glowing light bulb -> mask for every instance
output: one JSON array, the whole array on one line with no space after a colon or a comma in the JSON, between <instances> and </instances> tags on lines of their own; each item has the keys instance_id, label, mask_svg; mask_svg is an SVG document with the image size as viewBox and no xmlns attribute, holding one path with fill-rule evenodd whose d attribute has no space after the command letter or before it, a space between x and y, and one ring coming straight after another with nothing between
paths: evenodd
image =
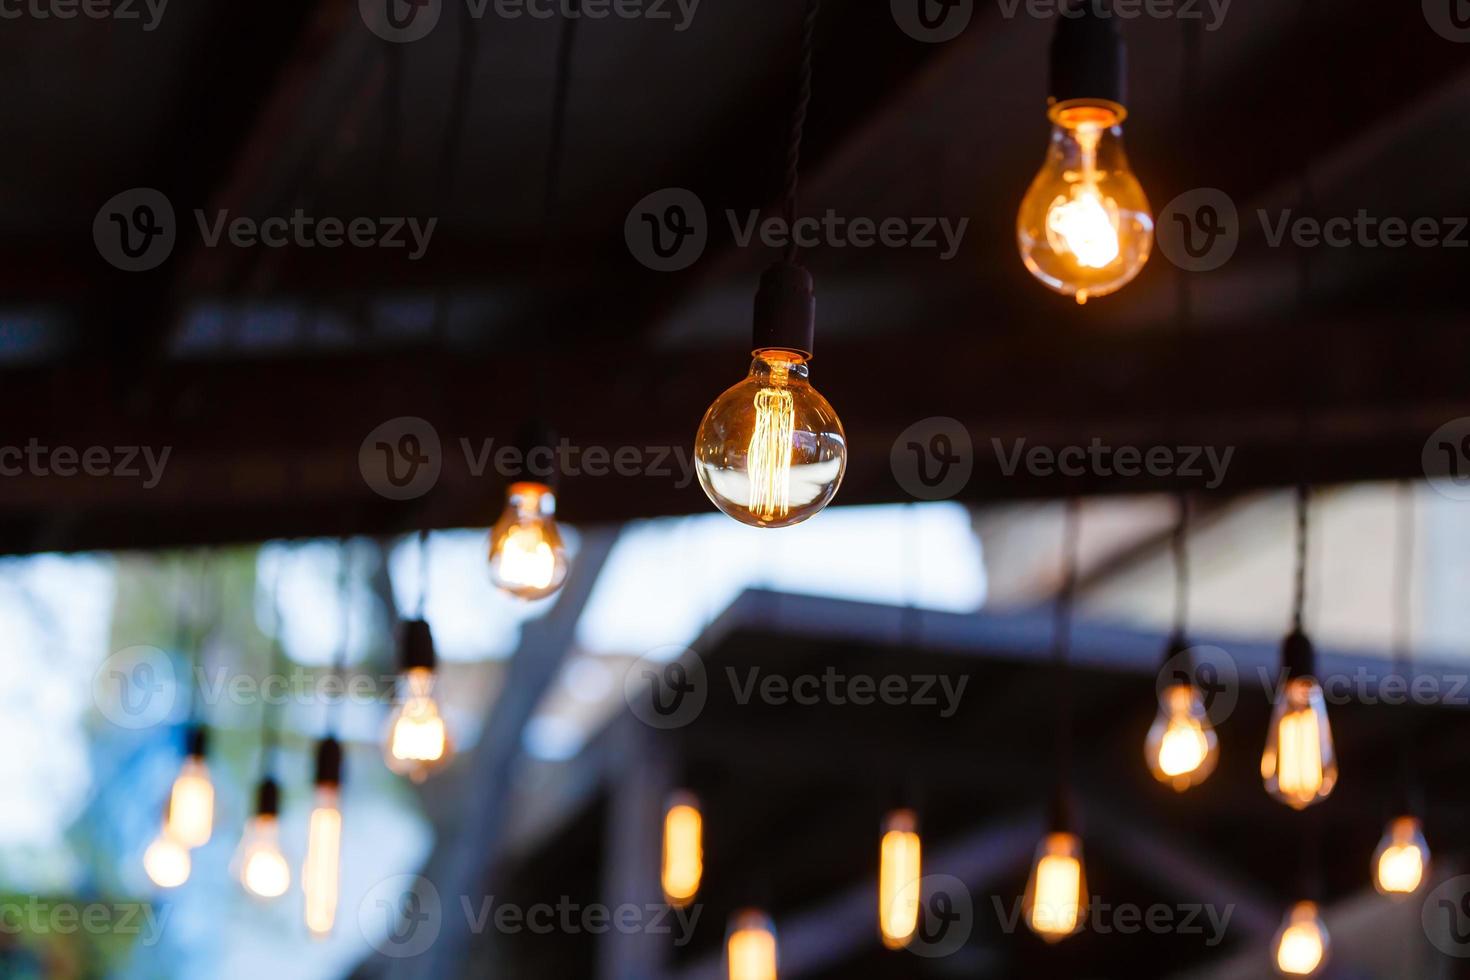
<instances>
[{"instance_id":1,"label":"glowing light bulb","mask_svg":"<svg viewBox=\"0 0 1470 980\"><path fill-rule=\"evenodd\" d=\"M697 432L695 450L696 469L702 488L720 510L744 524L761 527L785 527L805 521L823 509L835 495L845 471L847 449L842 425L830 403L808 383L807 356L792 351L770 349L756 351L748 377L719 396L706 413Z\"/></svg>"},{"instance_id":2,"label":"glowing light bulb","mask_svg":"<svg viewBox=\"0 0 1470 980\"><path fill-rule=\"evenodd\" d=\"M259 898L270 899L280 897L288 890L291 879L290 866L280 848L278 818L273 814L259 814L252 817L246 826L236 859L237 872L242 885L248 893Z\"/></svg>"},{"instance_id":3,"label":"glowing light bulb","mask_svg":"<svg viewBox=\"0 0 1470 980\"><path fill-rule=\"evenodd\" d=\"M1288 914L1275 940L1275 966L1280 974L1288 976L1314 976L1326 961L1330 942L1327 930L1314 903L1304 901L1296 904Z\"/></svg>"},{"instance_id":4,"label":"glowing light bulb","mask_svg":"<svg viewBox=\"0 0 1470 980\"><path fill-rule=\"evenodd\" d=\"M1047 942L1058 942L1078 932L1082 926L1087 902L1081 838L1069 832L1055 832L1047 835L1039 846L1023 904L1023 910L1028 926Z\"/></svg>"},{"instance_id":5,"label":"glowing light bulb","mask_svg":"<svg viewBox=\"0 0 1470 980\"><path fill-rule=\"evenodd\" d=\"M214 811L214 792L208 769L202 754L190 754L185 759L171 789L166 826L166 833L179 843L189 848L197 848L207 843L211 836Z\"/></svg>"},{"instance_id":6,"label":"glowing light bulb","mask_svg":"<svg viewBox=\"0 0 1470 980\"><path fill-rule=\"evenodd\" d=\"M737 913L732 920L726 943L728 980L778 980L778 947L774 926L763 912L748 909Z\"/></svg>"},{"instance_id":7,"label":"glowing light bulb","mask_svg":"<svg viewBox=\"0 0 1470 980\"><path fill-rule=\"evenodd\" d=\"M1373 859L1375 888L1383 895L1408 895L1418 890L1424 879L1429 861L1429 851L1419 819L1409 816L1395 818L1389 825Z\"/></svg>"},{"instance_id":8,"label":"glowing light bulb","mask_svg":"<svg viewBox=\"0 0 1470 980\"><path fill-rule=\"evenodd\" d=\"M1201 695L1192 683L1174 683L1160 693L1160 710L1147 736L1145 754L1148 765L1155 778L1181 792L1204 781L1214 771L1218 758L1218 738L1207 716Z\"/></svg>"},{"instance_id":9,"label":"glowing light bulb","mask_svg":"<svg viewBox=\"0 0 1470 980\"><path fill-rule=\"evenodd\" d=\"M921 840L918 831L918 820L914 811L905 809L892 812L887 818L880 848L879 901L879 926L885 947L895 950L905 948L915 934L920 910L920 880L922 876Z\"/></svg>"},{"instance_id":10,"label":"glowing light bulb","mask_svg":"<svg viewBox=\"0 0 1470 980\"><path fill-rule=\"evenodd\" d=\"M556 496L547 484L524 481L511 484L507 491L507 506L491 532L489 548L490 571L493 582L502 590L525 599L538 599L551 595L564 583L568 569L565 548L555 520Z\"/></svg>"},{"instance_id":11,"label":"glowing light bulb","mask_svg":"<svg viewBox=\"0 0 1470 980\"><path fill-rule=\"evenodd\" d=\"M314 806L309 819L307 850L302 876L306 925L313 936L320 937L330 933L334 925L339 900L342 821L340 806L340 786L342 767L342 751L339 741L329 736L319 743L317 751Z\"/></svg>"},{"instance_id":12,"label":"glowing light bulb","mask_svg":"<svg viewBox=\"0 0 1470 980\"><path fill-rule=\"evenodd\" d=\"M688 793L677 793L671 800L665 814L663 840L661 881L666 902L672 907L681 908L688 906L699 890L703 873L703 829L702 816L697 799Z\"/></svg>"},{"instance_id":13,"label":"glowing light bulb","mask_svg":"<svg viewBox=\"0 0 1470 980\"><path fill-rule=\"evenodd\" d=\"M1054 127L1044 163L1024 197L1017 216L1017 236L1021 255L1028 270L1052 291L1073 296L1079 304L1112 293L1131 281L1146 264L1152 247L1154 228L1146 195L1129 167L1123 147L1121 125L1127 114L1122 104L1100 99L1071 99L1054 104L1048 112Z\"/></svg>"},{"instance_id":14,"label":"glowing light bulb","mask_svg":"<svg viewBox=\"0 0 1470 980\"><path fill-rule=\"evenodd\" d=\"M385 760L391 771L421 783L431 773L446 764L452 756L452 747L446 724L433 694L436 678L435 672L429 668L417 667L403 671L399 679L399 704L390 717L385 745Z\"/></svg>"},{"instance_id":15,"label":"glowing light bulb","mask_svg":"<svg viewBox=\"0 0 1470 980\"><path fill-rule=\"evenodd\" d=\"M1261 770L1267 791L1278 800L1300 810L1326 799L1334 788L1338 773L1332 735L1320 684L1311 676L1294 676L1284 685L1274 710L1267 744L1263 754Z\"/></svg>"},{"instance_id":16,"label":"glowing light bulb","mask_svg":"<svg viewBox=\"0 0 1470 980\"><path fill-rule=\"evenodd\" d=\"M185 884L191 873L191 858L188 848L164 830L150 843L143 856L144 869L151 881L160 888L175 888Z\"/></svg>"}]
</instances>

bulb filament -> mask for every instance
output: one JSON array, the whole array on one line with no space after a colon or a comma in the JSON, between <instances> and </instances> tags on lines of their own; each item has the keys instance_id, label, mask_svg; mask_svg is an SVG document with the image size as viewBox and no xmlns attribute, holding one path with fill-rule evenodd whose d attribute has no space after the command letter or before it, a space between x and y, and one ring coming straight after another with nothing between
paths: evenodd
<instances>
[{"instance_id":1,"label":"bulb filament","mask_svg":"<svg viewBox=\"0 0 1470 980\"><path fill-rule=\"evenodd\" d=\"M763 522L784 519L790 511L790 477L795 418L794 397L786 385L790 367L785 360L773 359L769 362L771 369L771 384L757 392L754 402L756 417L748 451L750 488L749 511Z\"/></svg>"}]
</instances>

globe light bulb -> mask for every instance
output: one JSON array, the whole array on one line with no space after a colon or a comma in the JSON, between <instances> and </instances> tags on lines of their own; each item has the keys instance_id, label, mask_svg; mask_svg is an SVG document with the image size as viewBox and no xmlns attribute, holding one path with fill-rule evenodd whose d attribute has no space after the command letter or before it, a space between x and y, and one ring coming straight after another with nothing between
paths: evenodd
<instances>
[{"instance_id":1,"label":"globe light bulb","mask_svg":"<svg viewBox=\"0 0 1470 980\"><path fill-rule=\"evenodd\" d=\"M690 904L699 890L703 873L703 821L697 798L681 791L672 797L665 812L662 857L661 879L665 902L675 908L683 908Z\"/></svg>"},{"instance_id":2,"label":"globe light bulb","mask_svg":"<svg viewBox=\"0 0 1470 980\"><path fill-rule=\"evenodd\" d=\"M187 881L191 873L191 860L189 848L171 836L165 828L150 844L143 855L144 869L151 881L158 887L168 889L179 887Z\"/></svg>"},{"instance_id":3,"label":"globe light bulb","mask_svg":"<svg viewBox=\"0 0 1470 980\"><path fill-rule=\"evenodd\" d=\"M1275 939L1275 965L1279 974L1286 976L1314 976L1326 962L1330 942L1327 930L1314 903L1304 901L1298 903L1291 909Z\"/></svg>"},{"instance_id":4,"label":"globe light bulb","mask_svg":"<svg viewBox=\"0 0 1470 980\"><path fill-rule=\"evenodd\" d=\"M1338 774L1332 735L1322 690L1317 680L1310 676L1293 676L1282 687L1273 714L1267 742L1262 759L1261 772L1267 790L1273 797L1295 809L1304 809L1327 798L1334 788Z\"/></svg>"},{"instance_id":5,"label":"globe light bulb","mask_svg":"<svg viewBox=\"0 0 1470 980\"><path fill-rule=\"evenodd\" d=\"M1079 304L1114 292L1135 278L1150 257L1155 229L1145 193L1129 166L1122 144L1122 125L1127 113L1122 105L1105 100L1073 99L1052 105L1048 114L1054 126L1044 162L1024 197L1017 216L1017 236L1022 259L1031 274L1053 291L1074 297Z\"/></svg>"},{"instance_id":6,"label":"globe light bulb","mask_svg":"<svg viewBox=\"0 0 1470 980\"><path fill-rule=\"evenodd\" d=\"M917 815L913 810L903 809L890 813L885 822L880 848L879 901L879 921L881 937L886 948L894 950L905 948L913 937L917 928L920 906L920 880L922 876L922 849Z\"/></svg>"},{"instance_id":7,"label":"globe light bulb","mask_svg":"<svg viewBox=\"0 0 1470 980\"><path fill-rule=\"evenodd\" d=\"M290 867L280 847L278 819L274 814L264 815L252 816L246 826L235 861L240 882L246 891L253 896L264 899L273 899L281 896L288 890L291 879Z\"/></svg>"},{"instance_id":8,"label":"globe light bulb","mask_svg":"<svg viewBox=\"0 0 1470 980\"><path fill-rule=\"evenodd\" d=\"M1424 880L1429 860L1429 851L1419 820L1411 816L1402 816L1391 821L1375 853L1373 860L1375 887L1381 895L1404 896L1416 892Z\"/></svg>"},{"instance_id":9,"label":"globe light bulb","mask_svg":"<svg viewBox=\"0 0 1470 980\"><path fill-rule=\"evenodd\" d=\"M1023 904L1023 912L1028 926L1048 943L1058 942L1078 932L1082 928L1087 901L1082 845L1080 838L1069 832L1052 832L1044 838L1038 848Z\"/></svg>"},{"instance_id":10,"label":"globe light bulb","mask_svg":"<svg viewBox=\"0 0 1470 980\"><path fill-rule=\"evenodd\" d=\"M565 581L568 565L565 548L555 520L556 497L547 484L521 480L508 486L506 508L491 531L489 547L490 574L495 585L504 591L525 599L541 599L557 591Z\"/></svg>"},{"instance_id":11,"label":"globe light bulb","mask_svg":"<svg viewBox=\"0 0 1470 980\"><path fill-rule=\"evenodd\" d=\"M757 910L747 909L737 913L732 919L726 942L726 953L728 980L778 980L778 946L774 927L768 916Z\"/></svg>"},{"instance_id":12,"label":"globe light bulb","mask_svg":"<svg viewBox=\"0 0 1470 980\"><path fill-rule=\"evenodd\" d=\"M1218 738L1208 718L1200 692L1191 682L1172 683L1162 691L1159 698L1160 710L1148 733L1145 746L1145 755L1150 771L1157 780L1181 792L1204 781L1214 771L1218 758Z\"/></svg>"},{"instance_id":13,"label":"globe light bulb","mask_svg":"<svg viewBox=\"0 0 1470 980\"><path fill-rule=\"evenodd\" d=\"M208 768L201 753L187 755L171 789L165 832L174 840L188 848L197 848L207 843L212 835L214 808L214 791Z\"/></svg>"},{"instance_id":14,"label":"globe light bulb","mask_svg":"<svg viewBox=\"0 0 1470 980\"><path fill-rule=\"evenodd\" d=\"M809 384L807 357L796 351L769 349L756 351L747 377L720 395L707 411L699 427L695 447L696 472L706 494L721 511L744 524L760 527L785 527L803 522L822 510L834 497L845 471L847 448L842 425L828 401Z\"/></svg>"},{"instance_id":15,"label":"globe light bulb","mask_svg":"<svg viewBox=\"0 0 1470 980\"><path fill-rule=\"evenodd\" d=\"M340 785L342 766L342 752L340 743L330 735L318 744L314 805L309 820L307 850L302 876L306 924L312 936L323 937L330 933L334 925L339 900L342 823L340 804Z\"/></svg>"},{"instance_id":16,"label":"globe light bulb","mask_svg":"<svg viewBox=\"0 0 1470 980\"><path fill-rule=\"evenodd\" d=\"M434 771L446 764L452 756L452 747L446 724L433 693L437 676L431 668L415 667L403 671L399 677L398 705L390 716L385 744L385 760L390 770L399 775L407 776L416 782L422 782Z\"/></svg>"}]
</instances>

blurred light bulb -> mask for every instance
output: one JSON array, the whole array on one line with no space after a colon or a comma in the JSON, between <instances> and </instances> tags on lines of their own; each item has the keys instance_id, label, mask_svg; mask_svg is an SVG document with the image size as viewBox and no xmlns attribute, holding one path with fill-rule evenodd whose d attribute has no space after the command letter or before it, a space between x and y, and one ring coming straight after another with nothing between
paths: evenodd
<instances>
[{"instance_id":1,"label":"blurred light bulb","mask_svg":"<svg viewBox=\"0 0 1470 980\"><path fill-rule=\"evenodd\" d=\"M881 841L879 887L879 921L881 934L885 947L895 950L906 948L916 931L919 916L922 869L921 846L916 812L904 808L889 814Z\"/></svg>"},{"instance_id":2,"label":"blurred light bulb","mask_svg":"<svg viewBox=\"0 0 1470 980\"><path fill-rule=\"evenodd\" d=\"M763 912L747 909L737 913L732 920L726 945L728 980L778 980L778 946L773 924Z\"/></svg>"},{"instance_id":3,"label":"blurred light bulb","mask_svg":"<svg viewBox=\"0 0 1470 980\"><path fill-rule=\"evenodd\" d=\"M703 873L703 831L702 816L697 799L688 793L676 793L665 812L663 841L661 882L666 902L677 909L688 906L699 890Z\"/></svg>"},{"instance_id":4,"label":"blurred light bulb","mask_svg":"<svg viewBox=\"0 0 1470 980\"><path fill-rule=\"evenodd\" d=\"M290 867L280 847L278 818L273 814L257 814L248 821L235 860L238 877L246 891L256 897L270 899L280 897L288 890L291 879Z\"/></svg>"},{"instance_id":5,"label":"blurred light bulb","mask_svg":"<svg viewBox=\"0 0 1470 980\"><path fill-rule=\"evenodd\" d=\"M1028 883L1023 909L1028 926L1047 942L1058 942L1078 932L1082 926L1086 905L1086 887L1081 839L1069 832L1055 832L1047 835L1038 847L1031 877Z\"/></svg>"},{"instance_id":6,"label":"blurred light bulb","mask_svg":"<svg viewBox=\"0 0 1470 980\"><path fill-rule=\"evenodd\" d=\"M1338 773L1332 735L1321 687L1315 678L1308 676L1294 676L1286 682L1278 698L1262 760L1261 772L1268 792L1279 801L1300 810L1326 799L1334 788Z\"/></svg>"},{"instance_id":7,"label":"blurred light bulb","mask_svg":"<svg viewBox=\"0 0 1470 980\"><path fill-rule=\"evenodd\" d=\"M1375 887L1382 895L1407 895L1417 891L1424 879L1429 860L1429 851L1419 820L1409 815L1392 820L1373 858Z\"/></svg>"},{"instance_id":8,"label":"blurred light bulb","mask_svg":"<svg viewBox=\"0 0 1470 980\"><path fill-rule=\"evenodd\" d=\"M1153 242L1153 223L1145 193L1130 168L1121 142L1125 107L1106 100L1072 99L1054 104L1048 112L1054 127L1045 160L1022 201L1017 218L1017 237L1024 264L1037 279L1056 292L1074 296L1078 303L1114 292L1132 280L1147 262Z\"/></svg>"},{"instance_id":9,"label":"blurred light bulb","mask_svg":"<svg viewBox=\"0 0 1470 980\"><path fill-rule=\"evenodd\" d=\"M565 548L555 520L556 495L547 484L524 481L511 484L508 489L506 508L491 531L489 549L490 572L494 584L502 590L525 599L538 599L551 595L564 583L568 569Z\"/></svg>"},{"instance_id":10,"label":"blurred light bulb","mask_svg":"<svg viewBox=\"0 0 1470 980\"><path fill-rule=\"evenodd\" d=\"M1191 683L1174 683L1163 690L1159 697L1160 710L1148 733L1145 749L1147 763L1155 778L1179 791L1183 791L1202 782L1214 771L1218 758L1218 738L1207 716L1202 698L1197 688Z\"/></svg>"},{"instance_id":11,"label":"blurred light bulb","mask_svg":"<svg viewBox=\"0 0 1470 980\"><path fill-rule=\"evenodd\" d=\"M160 888L175 888L185 884L191 873L191 858L188 848L169 834L165 828L150 844L143 857L144 868L151 881Z\"/></svg>"},{"instance_id":12,"label":"blurred light bulb","mask_svg":"<svg viewBox=\"0 0 1470 980\"><path fill-rule=\"evenodd\" d=\"M835 495L845 470L847 450L842 424L828 401L809 384L807 357L791 350L757 350L747 378L721 394L706 412L696 435L695 460L701 487L720 510L744 524L761 527L785 527L805 521L823 509Z\"/></svg>"},{"instance_id":13,"label":"blurred light bulb","mask_svg":"<svg viewBox=\"0 0 1470 980\"><path fill-rule=\"evenodd\" d=\"M429 668L415 667L403 671L399 678L399 704L389 718L387 736L385 740L385 760L390 770L399 775L406 775L416 782L422 782L434 771L446 764L452 756L452 746L446 725L433 692L437 675Z\"/></svg>"},{"instance_id":14,"label":"blurred light bulb","mask_svg":"<svg viewBox=\"0 0 1470 980\"><path fill-rule=\"evenodd\" d=\"M1275 940L1275 963L1278 973L1289 976L1314 976L1326 960L1329 946L1329 935L1314 903L1304 901L1296 904L1288 914Z\"/></svg>"},{"instance_id":15,"label":"blurred light bulb","mask_svg":"<svg viewBox=\"0 0 1470 980\"><path fill-rule=\"evenodd\" d=\"M342 820L338 787L333 785L318 785L315 804L310 817L306 859L303 871L303 888L305 896L305 915L307 927L314 936L326 936L333 928L339 899Z\"/></svg>"},{"instance_id":16,"label":"blurred light bulb","mask_svg":"<svg viewBox=\"0 0 1470 980\"><path fill-rule=\"evenodd\" d=\"M185 759L171 790L165 831L175 840L189 848L201 847L211 838L214 809L214 791L207 766L202 755L189 754Z\"/></svg>"}]
</instances>

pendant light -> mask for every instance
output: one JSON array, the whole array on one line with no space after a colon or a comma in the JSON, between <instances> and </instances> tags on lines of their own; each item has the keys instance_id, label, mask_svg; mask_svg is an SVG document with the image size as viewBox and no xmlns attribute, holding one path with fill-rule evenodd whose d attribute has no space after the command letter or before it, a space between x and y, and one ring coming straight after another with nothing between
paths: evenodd
<instances>
[{"instance_id":1,"label":"pendant light","mask_svg":"<svg viewBox=\"0 0 1470 980\"><path fill-rule=\"evenodd\" d=\"M1075 499L1066 502L1063 535L1064 566L1063 581L1055 606L1053 638L1053 670L1058 674L1054 703L1056 782L1049 810L1047 831L1037 847L1023 901L1023 915L1029 928L1048 943L1057 943L1081 931L1085 920L1088 898L1083 847L1069 786L1072 750L1072 675L1068 661L1071 613L1078 572L1079 507Z\"/></svg>"},{"instance_id":2,"label":"pendant light","mask_svg":"<svg viewBox=\"0 0 1470 980\"><path fill-rule=\"evenodd\" d=\"M313 807L309 818L307 850L302 873L305 920L309 933L318 938L329 935L334 927L340 895L340 876L343 821L341 807L341 788L343 773L343 748L336 736L334 714L329 703L325 733L316 747ZM342 613L340 646L334 659L333 671L339 681L344 679L351 615L350 579L347 545L344 541L340 549L339 591Z\"/></svg>"},{"instance_id":3,"label":"pendant light","mask_svg":"<svg viewBox=\"0 0 1470 980\"><path fill-rule=\"evenodd\" d=\"M419 599L416 615L400 624L399 645L399 673L396 706L388 721L384 745L385 762L391 771L420 783L449 762L453 753L452 743L435 694L437 684L436 657L432 635L425 613L429 567L428 534L427 530L419 532Z\"/></svg>"},{"instance_id":4,"label":"pendant light","mask_svg":"<svg viewBox=\"0 0 1470 980\"><path fill-rule=\"evenodd\" d=\"M1117 291L1135 277L1150 257L1154 231L1148 200L1129 166L1122 144L1122 125L1126 117L1126 58L1119 20L1108 1L1064 0L1051 43L1048 115L1053 127L1044 162L1023 199L1017 217L1017 237L1022 259L1030 273L1051 290L1074 298L1079 303Z\"/></svg>"},{"instance_id":5,"label":"pendant light","mask_svg":"<svg viewBox=\"0 0 1470 980\"><path fill-rule=\"evenodd\" d=\"M489 565L492 581L502 590L523 599L544 599L559 590L566 578L569 568L565 547L556 522L556 495L553 483L555 473L549 473L545 479L531 478L532 459L554 459L555 436L545 424L533 423L523 430L521 441L522 459L526 461L523 477L507 486L505 509L490 532Z\"/></svg>"},{"instance_id":6,"label":"pendant light","mask_svg":"<svg viewBox=\"0 0 1470 980\"><path fill-rule=\"evenodd\" d=\"M1406 719L1399 747L1400 779L1397 807L1373 856L1372 867L1374 886L1380 894L1400 898L1417 892L1427 877L1430 854L1419 813L1422 809L1414 766L1414 741ZM1394 662L1401 676L1407 676L1410 645L1413 559L1416 530L1413 485L1406 482L1399 485L1397 497L1398 522L1395 579L1395 641Z\"/></svg>"},{"instance_id":7,"label":"pendant light","mask_svg":"<svg viewBox=\"0 0 1470 980\"><path fill-rule=\"evenodd\" d=\"M704 868L704 821L699 799L690 792L681 790L672 795L666 806L664 815L661 870L661 881L665 902L673 908L685 908L692 903L701 886Z\"/></svg>"},{"instance_id":8,"label":"pendant light","mask_svg":"<svg viewBox=\"0 0 1470 980\"><path fill-rule=\"evenodd\" d=\"M279 820L280 806L280 787L273 774L276 760L276 725L272 724L270 706L262 699L261 714L261 772L256 788L254 812L247 822L233 862L235 873L245 891L255 899L270 900L283 896L291 884L291 868L281 849ZM278 670L282 663L281 648L282 619L280 614L279 591L284 569L284 560L277 570L272 589L273 628L268 661L268 670Z\"/></svg>"},{"instance_id":9,"label":"pendant light","mask_svg":"<svg viewBox=\"0 0 1470 980\"><path fill-rule=\"evenodd\" d=\"M748 908L737 912L731 920L726 939L727 980L778 980L779 970L778 942L774 925L768 915L758 909Z\"/></svg>"},{"instance_id":10,"label":"pendant light","mask_svg":"<svg viewBox=\"0 0 1470 980\"><path fill-rule=\"evenodd\" d=\"M1273 712L1260 770L1267 790L1273 797L1295 809L1304 809L1328 798L1339 777L1332 734L1322 687L1316 675L1315 651L1303 628L1308 542L1309 489L1303 483L1296 491L1296 582L1292 629L1282 642L1282 681Z\"/></svg>"},{"instance_id":11,"label":"pendant light","mask_svg":"<svg viewBox=\"0 0 1470 980\"><path fill-rule=\"evenodd\" d=\"M890 812L884 820L880 844L879 897L880 936L886 948L895 951L907 947L916 933L921 905L922 851L917 811L903 807Z\"/></svg>"},{"instance_id":12,"label":"pendant light","mask_svg":"<svg viewBox=\"0 0 1470 980\"><path fill-rule=\"evenodd\" d=\"M764 270L756 296L752 338L752 360L747 377L718 396L703 417L696 435L694 455L700 485L718 509L741 523L758 527L785 527L806 521L827 506L835 495L845 472L848 451L842 425L831 405L809 382L809 365L814 351L815 303L812 275L799 261L795 234L790 235L784 258ZM788 230L796 221L800 150L812 88L812 59L819 0L805 0L798 93L788 145L783 210Z\"/></svg>"},{"instance_id":13,"label":"pendant light","mask_svg":"<svg viewBox=\"0 0 1470 980\"><path fill-rule=\"evenodd\" d=\"M1300 901L1289 910L1273 942L1273 962L1278 974L1289 977L1310 977L1318 975L1327 962L1330 946L1330 936L1316 904L1310 901Z\"/></svg>"}]
</instances>

